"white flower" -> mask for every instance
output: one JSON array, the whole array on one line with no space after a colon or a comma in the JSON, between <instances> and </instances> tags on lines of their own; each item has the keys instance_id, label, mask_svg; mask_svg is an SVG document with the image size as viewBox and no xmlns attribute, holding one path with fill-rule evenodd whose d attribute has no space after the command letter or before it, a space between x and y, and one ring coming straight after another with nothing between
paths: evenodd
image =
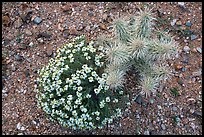
<instances>
[{"instance_id":1,"label":"white flower","mask_svg":"<svg viewBox=\"0 0 204 137\"><path fill-rule=\"evenodd\" d=\"M69 54L68 58L70 58L70 60L73 56L73 54Z\"/></svg>"},{"instance_id":2,"label":"white flower","mask_svg":"<svg viewBox=\"0 0 204 137\"><path fill-rule=\"evenodd\" d=\"M77 97L81 97L82 93L81 93L77 91L77 93L76 91Z\"/></svg>"},{"instance_id":3,"label":"white flower","mask_svg":"<svg viewBox=\"0 0 204 137\"><path fill-rule=\"evenodd\" d=\"M80 91L83 89L81 86L80 87L79 86L77 90Z\"/></svg>"},{"instance_id":4,"label":"white flower","mask_svg":"<svg viewBox=\"0 0 204 137\"><path fill-rule=\"evenodd\" d=\"M109 88L109 86L107 85L103 88L106 90L110 89Z\"/></svg>"},{"instance_id":5,"label":"white flower","mask_svg":"<svg viewBox=\"0 0 204 137\"><path fill-rule=\"evenodd\" d=\"M105 102L106 101L102 100L99 105L100 108L103 108L105 106Z\"/></svg>"},{"instance_id":6,"label":"white flower","mask_svg":"<svg viewBox=\"0 0 204 137\"><path fill-rule=\"evenodd\" d=\"M86 56L86 60L90 60L92 58L90 56Z\"/></svg>"},{"instance_id":7,"label":"white flower","mask_svg":"<svg viewBox=\"0 0 204 137\"><path fill-rule=\"evenodd\" d=\"M110 97L106 97L106 102L110 102Z\"/></svg>"},{"instance_id":8,"label":"white flower","mask_svg":"<svg viewBox=\"0 0 204 137\"><path fill-rule=\"evenodd\" d=\"M88 78L89 82L93 82L94 81L93 77L90 77Z\"/></svg>"},{"instance_id":9,"label":"white flower","mask_svg":"<svg viewBox=\"0 0 204 137\"><path fill-rule=\"evenodd\" d=\"M113 102L116 103L118 102L118 99L114 99Z\"/></svg>"},{"instance_id":10,"label":"white flower","mask_svg":"<svg viewBox=\"0 0 204 137\"><path fill-rule=\"evenodd\" d=\"M65 51L66 54L70 53L72 51L68 49L68 50Z\"/></svg>"},{"instance_id":11,"label":"white flower","mask_svg":"<svg viewBox=\"0 0 204 137\"><path fill-rule=\"evenodd\" d=\"M96 117L96 120L100 120L100 117Z\"/></svg>"},{"instance_id":12,"label":"white flower","mask_svg":"<svg viewBox=\"0 0 204 137\"><path fill-rule=\"evenodd\" d=\"M94 113L98 116L101 114L99 113L101 112L97 111Z\"/></svg>"},{"instance_id":13,"label":"white flower","mask_svg":"<svg viewBox=\"0 0 204 137\"><path fill-rule=\"evenodd\" d=\"M84 56L87 57L88 55L87 51L86 53L85 51Z\"/></svg>"},{"instance_id":14,"label":"white flower","mask_svg":"<svg viewBox=\"0 0 204 137\"><path fill-rule=\"evenodd\" d=\"M102 76L102 78L107 78L108 74L107 76L107 73L103 73Z\"/></svg>"},{"instance_id":15,"label":"white flower","mask_svg":"<svg viewBox=\"0 0 204 137\"><path fill-rule=\"evenodd\" d=\"M121 94L122 96L123 92L122 90L118 92L120 93L118 94Z\"/></svg>"},{"instance_id":16,"label":"white flower","mask_svg":"<svg viewBox=\"0 0 204 137\"><path fill-rule=\"evenodd\" d=\"M99 91L96 87L96 89L94 89L95 94L97 94L101 91L100 90Z\"/></svg>"},{"instance_id":17,"label":"white flower","mask_svg":"<svg viewBox=\"0 0 204 137\"><path fill-rule=\"evenodd\" d=\"M92 95L88 94L87 93L86 98L91 98L91 96Z\"/></svg>"},{"instance_id":18,"label":"white flower","mask_svg":"<svg viewBox=\"0 0 204 137\"><path fill-rule=\"evenodd\" d=\"M74 49L73 48L72 53L76 53L76 51L78 50Z\"/></svg>"},{"instance_id":19,"label":"white flower","mask_svg":"<svg viewBox=\"0 0 204 137\"><path fill-rule=\"evenodd\" d=\"M72 95L68 95L67 99L68 97L68 100L72 100Z\"/></svg>"},{"instance_id":20,"label":"white flower","mask_svg":"<svg viewBox=\"0 0 204 137\"><path fill-rule=\"evenodd\" d=\"M70 61L70 63L73 63L74 62L74 58L71 58Z\"/></svg>"},{"instance_id":21,"label":"white flower","mask_svg":"<svg viewBox=\"0 0 204 137\"><path fill-rule=\"evenodd\" d=\"M77 116L77 113L75 109L73 112L72 110L72 115L75 116Z\"/></svg>"}]
</instances>

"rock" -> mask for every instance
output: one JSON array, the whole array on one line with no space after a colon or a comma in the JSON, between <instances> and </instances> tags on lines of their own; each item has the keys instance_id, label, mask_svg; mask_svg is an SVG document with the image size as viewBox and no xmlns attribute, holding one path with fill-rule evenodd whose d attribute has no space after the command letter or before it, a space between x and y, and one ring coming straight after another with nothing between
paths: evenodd
<instances>
[{"instance_id":1,"label":"rock","mask_svg":"<svg viewBox=\"0 0 204 137\"><path fill-rule=\"evenodd\" d=\"M16 66L15 68L14 64L11 65L11 70L14 71L16 70Z\"/></svg>"},{"instance_id":2,"label":"rock","mask_svg":"<svg viewBox=\"0 0 204 137\"><path fill-rule=\"evenodd\" d=\"M58 24L58 28L60 31L64 31L64 29L61 24L61 23Z\"/></svg>"},{"instance_id":3,"label":"rock","mask_svg":"<svg viewBox=\"0 0 204 137\"><path fill-rule=\"evenodd\" d=\"M178 64L175 64L175 70L177 71L182 69L182 65Z\"/></svg>"},{"instance_id":4,"label":"rock","mask_svg":"<svg viewBox=\"0 0 204 137\"><path fill-rule=\"evenodd\" d=\"M65 6L61 6L63 7L61 8L63 12L71 12L72 10L72 9L71 5L63 5Z\"/></svg>"},{"instance_id":5,"label":"rock","mask_svg":"<svg viewBox=\"0 0 204 137\"><path fill-rule=\"evenodd\" d=\"M105 12L102 16L102 19L105 21L107 21L108 16Z\"/></svg>"},{"instance_id":6,"label":"rock","mask_svg":"<svg viewBox=\"0 0 204 137\"><path fill-rule=\"evenodd\" d=\"M192 27L190 26L192 25L190 21L187 21L185 25L188 27Z\"/></svg>"},{"instance_id":7,"label":"rock","mask_svg":"<svg viewBox=\"0 0 204 137\"><path fill-rule=\"evenodd\" d=\"M184 84L182 80L180 79L178 79L177 82L179 84L182 86L184 86Z\"/></svg>"},{"instance_id":8,"label":"rock","mask_svg":"<svg viewBox=\"0 0 204 137\"><path fill-rule=\"evenodd\" d=\"M153 104L154 103L154 99L150 99L150 103Z\"/></svg>"},{"instance_id":9,"label":"rock","mask_svg":"<svg viewBox=\"0 0 204 137\"><path fill-rule=\"evenodd\" d=\"M30 42L29 46L32 47L34 46L34 43L32 42Z\"/></svg>"},{"instance_id":10,"label":"rock","mask_svg":"<svg viewBox=\"0 0 204 137\"><path fill-rule=\"evenodd\" d=\"M23 133L19 133L16 135L25 135Z\"/></svg>"},{"instance_id":11,"label":"rock","mask_svg":"<svg viewBox=\"0 0 204 137\"><path fill-rule=\"evenodd\" d=\"M91 16L95 16L94 15L93 11L88 10L90 11L88 11L88 16L93 17Z\"/></svg>"},{"instance_id":12,"label":"rock","mask_svg":"<svg viewBox=\"0 0 204 137\"><path fill-rule=\"evenodd\" d=\"M185 3L183 2L178 2L178 4L179 6L184 7L185 5Z\"/></svg>"},{"instance_id":13,"label":"rock","mask_svg":"<svg viewBox=\"0 0 204 137\"><path fill-rule=\"evenodd\" d=\"M14 56L17 61L22 61L23 60L23 56L17 55Z\"/></svg>"},{"instance_id":14,"label":"rock","mask_svg":"<svg viewBox=\"0 0 204 137\"><path fill-rule=\"evenodd\" d=\"M100 23L99 25L100 29L105 30L107 30L107 28L105 24Z\"/></svg>"},{"instance_id":15,"label":"rock","mask_svg":"<svg viewBox=\"0 0 204 137\"><path fill-rule=\"evenodd\" d=\"M29 75L29 70L27 70L23 73L25 73L26 77L29 77L30 73Z\"/></svg>"},{"instance_id":16,"label":"rock","mask_svg":"<svg viewBox=\"0 0 204 137\"><path fill-rule=\"evenodd\" d=\"M138 113L136 116L137 119L140 119L140 115Z\"/></svg>"},{"instance_id":17,"label":"rock","mask_svg":"<svg viewBox=\"0 0 204 137\"><path fill-rule=\"evenodd\" d=\"M181 26L182 24L182 22L180 20L176 22L176 26L177 25Z\"/></svg>"},{"instance_id":18,"label":"rock","mask_svg":"<svg viewBox=\"0 0 204 137\"><path fill-rule=\"evenodd\" d=\"M40 37L47 38L51 38L51 35L46 32L42 32L38 34L37 37L38 38L42 38Z\"/></svg>"},{"instance_id":19,"label":"rock","mask_svg":"<svg viewBox=\"0 0 204 137\"><path fill-rule=\"evenodd\" d=\"M173 111L177 111L177 107L173 106L172 109Z\"/></svg>"},{"instance_id":20,"label":"rock","mask_svg":"<svg viewBox=\"0 0 204 137\"><path fill-rule=\"evenodd\" d=\"M42 44L44 43L44 42L43 38L38 38L37 41Z\"/></svg>"},{"instance_id":21,"label":"rock","mask_svg":"<svg viewBox=\"0 0 204 137\"><path fill-rule=\"evenodd\" d=\"M84 26L81 24L79 24L76 29L78 30L76 31L80 31L84 29Z\"/></svg>"},{"instance_id":22,"label":"rock","mask_svg":"<svg viewBox=\"0 0 204 137\"><path fill-rule=\"evenodd\" d=\"M196 35L191 35L191 40L194 40L198 37Z\"/></svg>"},{"instance_id":23,"label":"rock","mask_svg":"<svg viewBox=\"0 0 204 137\"><path fill-rule=\"evenodd\" d=\"M88 33L90 30L90 26L89 25L85 27L85 29Z\"/></svg>"},{"instance_id":24,"label":"rock","mask_svg":"<svg viewBox=\"0 0 204 137\"><path fill-rule=\"evenodd\" d=\"M6 94L4 93L7 93L7 91L3 89L2 92L2 93Z\"/></svg>"},{"instance_id":25,"label":"rock","mask_svg":"<svg viewBox=\"0 0 204 137\"><path fill-rule=\"evenodd\" d=\"M201 112L197 111L196 110L193 114L193 115L198 117L202 117L202 110Z\"/></svg>"},{"instance_id":26,"label":"rock","mask_svg":"<svg viewBox=\"0 0 204 137\"><path fill-rule=\"evenodd\" d=\"M190 109L190 113L193 114L195 110L194 109Z\"/></svg>"},{"instance_id":27,"label":"rock","mask_svg":"<svg viewBox=\"0 0 204 137\"><path fill-rule=\"evenodd\" d=\"M3 43L5 46L9 44L11 40L7 38L5 38L3 42Z\"/></svg>"},{"instance_id":28,"label":"rock","mask_svg":"<svg viewBox=\"0 0 204 137\"><path fill-rule=\"evenodd\" d=\"M149 130L145 130L147 131L144 131L144 135L150 135L150 134Z\"/></svg>"},{"instance_id":29,"label":"rock","mask_svg":"<svg viewBox=\"0 0 204 137\"><path fill-rule=\"evenodd\" d=\"M184 46L183 51L187 53L189 53L190 49L188 46Z\"/></svg>"},{"instance_id":30,"label":"rock","mask_svg":"<svg viewBox=\"0 0 204 137\"><path fill-rule=\"evenodd\" d=\"M198 52L202 54L202 49L199 47L196 48L196 49Z\"/></svg>"},{"instance_id":31,"label":"rock","mask_svg":"<svg viewBox=\"0 0 204 137\"><path fill-rule=\"evenodd\" d=\"M171 23L170 22L171 26L174 26L177 21L177 19L173 19Z\"/></svg>"},{"instance_id":32,"label":"rock","mask_svg":"<svg viewBox=\"0 0 204 137\"><path fill-rule=\"evenodd\" d=\"M25 13L20 14L20 16L23 22L28 23L30 22L31 18L32 10L28 10L24 12Z\"/></svg>"},{"instance_id":33,"label":"rock","mask_svg":"<svg viewBox=\"0 0 204 137\"><path fill-rule=\"evenodd\" d=\"M159 105L157 105L158 109L162 109L163 108Z\"/></svg>"},{"instance_id":34,"label":"rock","mask_svg":"<svg viewBox=\"0 0 204 137\"><path fill-rule=\"evenodd\" d=\"M192 75L195 77L203 75L202 74L202 69L197 70L199 71L193 72L192 71Z\"/></svg>"},{"instance_id":35,"label":"rock","mask_svg":"<svg viewBox=\"0 0 204 137\"><path fill-rule=\"evenodd\" d=\"M139 94L138 96L135 101L137 101L135 102L141 105L143 101L142 98L141 94L140 96Z\"/></svg>"},{"instance_id":36,"label":"rock","mask_svg":"<svg viewBox=\"0 0 204 137\"><path fill-rule=\"evenodd\" d=\"M24 131L25 130L25 126L24 128L19 122L16 127L17 127L18 130L20 130Z\"/></svg>"},{"instance_id":37,"label":"rock","mask_svg":"<svg viewBox=\"0 0 204 137\"><path fill-rule=\"evenodd\" d=\"M26 35L28 36L32 36L32 32L30 30L26 29L25 32Z\"/></svg>"},{"instance_id":38,"label":"rock","mask_svg":"<svg viewBox=\"0 0 204 137\"><path fill-rule=\"evenodd\" d=\"M184 67L180 70L182 70L184 72L188 69Z\"/></svg>"},{"instance_id":39,"label":"rock","mask_svg":"<svg viewBox=\"0 0 204 137\"><path fill-rule=\"evenodd\" d=\"M164 124L161 124L161 129L163 130L167 129L166 128Z\"/></svg>"},{"instance_id":40,"label":"rock","mask_svg":"<svg viewBox=\"0 0 204 137\"><path fill-rule=\"evenodd\" d=\"M23 22L21 18L19 17L14 23L14 27L16 28L20 28L23 24Z\"/></svg>"},{"instance_id":41,"label":"rock","mask_svg":"<svg viewBox=\"0 0 204 137\"><path fill-rule=\"evenodd\" d=\"M2 16L2 24L8 27L10 24L10 20L9 16L5 15L6 16Z\"/></svg>"},{"instance_id":42,"label":"rock","mask_svg":"<svg viewBox=\"0 0 204 137\"><path fill-rule=\"evenodd\" d=\"M72 26L72 27L69 28L69 34L73 35L77 35L77 31L76 28Z\"/></svg>"},{"instance_id":43,"label":"rock","mask_svg":"<svg viewBox=\"0 0 204 137\"><path fill-rule=\"evenodd\" d=\"M53 53L53 50L51 46L48 46L47 50L46 48L46 53L48 57L51 57Z\"/></svg>"},{"instance_id":44,"label":"rock","mask_svg":"<svg viewBox=\"0 0 204 137\"><path fill-rule=\"evenodd\" d=\"M42 20L40 17L35 17L33 21L34 23L38 25L39 24L43 21Z\"/></svg>"},{"instance_id":45,"label":"rock","mask_svg":"<svg viewBox=\"0 0 204 137\"><path fill-rule=\"evenodd\" d=\"M67 39L69 35L69 31L67 30L66 29L63 33L63 37Z\"/></svg>"}]
</instances>

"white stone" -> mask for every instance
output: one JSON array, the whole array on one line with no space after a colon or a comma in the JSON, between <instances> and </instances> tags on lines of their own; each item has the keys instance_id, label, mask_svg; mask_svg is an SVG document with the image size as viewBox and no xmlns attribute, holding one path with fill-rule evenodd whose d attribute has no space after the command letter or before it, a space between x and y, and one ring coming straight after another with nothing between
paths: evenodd
<instances>
[{"instance_id":1,"label":"white stone","mask_svg":"<svg viewBox=\"0 0 204 137\"><path fill-rule=\"evenodd\" d=\"M183 2L178 2L179 7L180 6L184 6L186 4Z\"/></svg>"}]
</instances>

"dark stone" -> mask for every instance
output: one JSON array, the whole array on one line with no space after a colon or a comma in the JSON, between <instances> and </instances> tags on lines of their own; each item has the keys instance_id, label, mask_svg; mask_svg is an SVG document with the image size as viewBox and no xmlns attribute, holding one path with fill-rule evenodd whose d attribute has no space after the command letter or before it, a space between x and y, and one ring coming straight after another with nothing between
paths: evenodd
<instances>
[{"instance_id":1,"label":"dark stone","mask_svg":"<svg viewBox=\"0 0 204 137\"><path fill-rule=\"evenodd\" d=\"M184 83L183 82L181 79L177 79L179 80L177 81L179 85L180 84L182 87Z\"/></svg>"},{"instance_id":2,"label":"dark stone","mask_svg":"<svg viewBox=\"0 0 204 137\"><path fill-rule=\"evenodd\" d=\"M37 38L42 38L40 37L47 38L51 38L51 35L46 32L41 32L43 33L39 33L37 36Z\"/></svg>"},{"instance_id":3,"label":"dark stone","mask_svg":"<svg viewBox=\"0 0 204 137\"><path fill-rule=\"evenodd\" d=\"M92 17L93 15L94 17L93 11L89 11L88 14L88 16Z\"/></svg>"},{"instance_id":4,"label":"dark stone","mask_svg":"<svg viewBox=\"0 0 204 137\"><path fill-rule=\"evenodd\" d=\"M5 46L9 44L10 42L10 40L6 38L5 40L4 38L4 44Z\"/></svg>"},{"instance_id":5,"label":"dark stone","mask_svg":"<svg viewBox=\"0 0 204 137\"><path fill-rule=\"evenodd\" d=\"M23 60L23 56L17 55L14 56L17 61L22 61Z\"/></svg>"},{"instance_id":6,"label":"dark stone","mask_svg":"<svg viewBox=\"0 0 204 137\"><path fill-rule=\"evenodd\" d=\"M28 69L24 72L27 78L28 76L29 78L30 73L29 75L29 70Z\"/></svg>"},{"instance_id":7,"label":"dark stone","mask_svg":"<svg viewBox=\"0 0 204 137\"><path fill-rule=\"evenodd\" d=\"M135 101L137 101L135 102L141 105L143 101L142 97L143 96L139 95L138 96Z\"/></svg>"},{"instance_id":8,"label":"dark stone","mask_svg":"<svg viewBox=\"0 0 204 137\"><path fill-rule=\"evenodd\" d=\"M197 111L196 110L193 114L193 115L198 117L202 117L202 110L201 112Z\"/></svg>"}]
</instances>

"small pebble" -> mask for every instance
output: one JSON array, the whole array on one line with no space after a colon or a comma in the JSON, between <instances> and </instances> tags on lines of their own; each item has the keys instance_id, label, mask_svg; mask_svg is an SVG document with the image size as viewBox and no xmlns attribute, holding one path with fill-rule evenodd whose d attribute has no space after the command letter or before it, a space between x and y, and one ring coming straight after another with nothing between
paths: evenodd
<instances>
[{"instance_id":1,"label":"small pebble","mask_svg":"<svg viewBox=\"0 0 204 137\"><path fill-rule=\"evenodd\" d=\"M149 131L147 129L144 133L144 135L150 135Z\"/></svg>"},{"instance_id":2,"label":"small pebble","mask_svg":"<svg viewBox=\"0 0 204 137\"><path fill-rule=\"evenodd\" d=\"M190 21L187 21L185 25L188 27L192 27L190 26L192 25Z\"/></svg>"},{"instance_id":3,"label":"small pebble","mask_svg":"<svg viewBox=\"0 0 204 137\"><path fill-rule=\"evenodd\" d=\"M42 20L40 17L35 17L35 20L34 18L33 22L38 25L39 24L43 21Z\"/></svg>"},{"instance_id":4,"label":"small pebble","mask_svg":"<svg viewBox=\"0 0 204 137\"><path fill-rule=\"evenodd\" d=\"M29 45L31 47L35 46L34 45L32 41Z\"/></svg>"},{"instance_id":5,"label":"small pebble","mask_svg":"<svg viewBox=\"0 0 204 137\"><path fill-rule=\"evenodd\" d=\"M172 109L173 111L177 111L177 107L174 106Z\"/></svg>"},{"instance_id":6,"label":"small pebble","mask_svg":"<svg viewBox=\"0 0 204 137\"><path fill-rule=\"evenodd\" d=\"M180 70L182 70L184 72L188 69L184 67Z\"/></svg>"},{"instance_id":7,"label":"small pebble","mask_svg":"<svg viewBox=\"0 0 204 137\"><path fill-rule=\"evenodd\" d=\"M196 35L191 35L191 40L194 40L198 37Z\"/></svg>"},{"instance_id":8,"label":"small pebble","mask_svg":"<svg viewBox=\"0 0 204 137\"><path fill-rule=\"evenodd\" d=\"M142 96L140 95L139 94L135 101L139 104L143 103L142 102Z\"/></svg>"},{"instance_id":9,"label":"small pebble","mask_svg":"<svg viewBox=\"0 0 204 137\"><path fill-rule=\"evenodd\" d=\"M178 2L178 5L184 7L185 3L183 2Z\"/></svg>"},{"instance_id":10,"label":"small pebble","mask_svg":"<svg viewBox=\"0 0 204 137\"><path fill-rule=\"evenodd\" d=\"M196 48L196 49L198 52L202 54L202 49L199 47Z\"/></svg>"},{"instance_id":11,"label":"small pebble","mask_svg":"<svg viewBox=\"0 0 204 137\"><path fill-rule=\"evenodd\" d=\"M165 130L166 128L164 124L161 125L162 130Z\"/></svg>"},{"instance_id":12,"label":"small pebble","mask_svg":"<svg viewBox=\"0 0 204 137\"><path fill-rule=\"evenodd\" d=\"M188 46L184 46L183 51L187 53L189 53L190 49Z\"/></svg>"},{"instance_id":13,"label":"small pebble","mask_svg":"<svg viewBox=\"0 0 204 137\"><path fill-rule=\"evenodd\" d=\"M173 19L171 23L170 22L171 26L174 26L177 21L177 19Z\"/></svg>"}]
</instances>

